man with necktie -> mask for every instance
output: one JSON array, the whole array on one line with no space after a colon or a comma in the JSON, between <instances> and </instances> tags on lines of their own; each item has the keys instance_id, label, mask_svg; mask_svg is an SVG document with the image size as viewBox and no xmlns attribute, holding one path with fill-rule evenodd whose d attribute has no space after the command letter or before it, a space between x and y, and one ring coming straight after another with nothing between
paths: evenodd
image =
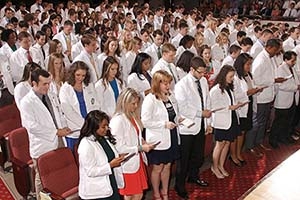
<instances>
[{"instance_id":1,"label":"man with necktie","mask_svg":"<svg viewBox=\"0 0 300 200\"><path fill-rule=\"evenodd\" d=\"M50 87L51 79L50 74L46 71L42 69L37 69L31 73L31 81L33 86L31 91L21 100L20 109L21 118L22 124L26 129L28 133L29 137L29 141L30 155L33 160L33 164L36 172L35 181L36 196L38 200L40 199L39 193L43 188L40 180L39 173L37 167L37 159L42 155L50 151L58 148L59 141L59 137L65 136L71 133L71 129L67 128L66 121L64 118L57 95L48 92Z\"/></svg>"},{"instance_id":2,"label":"man with necktie","mask_svg":"<svg viewBox=\"0 0 300 200\"><path fill-rule=\"evenodd\" d=\"M37 31L36 36L36 43L32 46L30 48L30 54L33 62L37 63L38 64L44 69L49 68L45 66L45 49L44 51L43 47L46 41L46 36L45 32L41 31Z\"/></svg>"},{"instance_id":3,"label":"man with necktie","mask_svg":"<svg viewBox=\"0 0 300 200\"><path fill-rule=\"evenodd\" d=\"M204 161L205 137L205 133L211 133L212 129L210 125L210 117L211 117L209 92L207 80L204 76L206 72L206 66L202 58L198 57L194 57L191 61L190 66L190 72L175 85L175 96L178 103L179 111L184 119L192 121L194 124L189 126L183 125L179 126L180 133L181 149L180 153L181 157L177 164L175 189L178 195L183 198L188 198L188 194L185 187L185 181L187 177L189 182L202 187L207 187L208 183L198 177L199 169Z\"/></svg>"}]
</instances>

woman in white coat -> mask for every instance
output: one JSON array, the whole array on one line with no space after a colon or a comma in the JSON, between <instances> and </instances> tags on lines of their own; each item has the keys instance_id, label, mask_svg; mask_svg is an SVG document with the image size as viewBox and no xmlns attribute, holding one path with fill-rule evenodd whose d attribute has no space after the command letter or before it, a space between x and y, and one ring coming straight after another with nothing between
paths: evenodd
<instances>
[{"instance_id":1,"label":"woman in white coat","mask_svg":"<svg viewBox=\"0 0 300 200\"><path fill-rule=\"evenodd\" d=\"M124 195L124 200L137 200L142 199L143 195L143 191L148 188L145 164L146 160L144 152L148 152L155 147L155 145L146 143L142 138L142 132L143 126L137 114L140 98L138 93L134 89L130 88L126 88L120 95L117 103L116 112L112 118L110 124L111 131L112 135L116 138L116 148L120 154L130 154L127 160L122 164L122 168L124 176L125 187L119 191L121 195Z\"/></svg>"},{"instance_id":2,"label":"woman in white coat","mask_svg":"<svg viewBox=\"0 0 300 200\"><path fill-rule=\"evenodd\" d=\"M167 71L160 70L154 73L151 88L151 93L146 96L142 105L141 118L145 128L146 128L146 142L158 144L157 145L154 150L148 153L148 158L149 162L153 167L151 174L151 179L153 190L153 197L160 200L162 196L164 200L168 199L168 192L170 169L172 163L179 158L179 135L177 129L177 124L179 123L178 110L176 99L170 92L170 85L173 78ZM160 192L159 187L161 182L161 190Z\"/></svg>"},{"instance_id":3,"label":"woman in white coat","mask_svg":"<svg viewBox=\"0 0 300 200\"><path fill-rule=\"evenodd\" d=\"M79 183L78 192L81 199L114 200L121 200L120 196L118 192L118 188L124 188L124 183L122 171L120 166L124 159L124 154L119 157L119 154L114 146L116 144L115 140L111 135L109 131L109 116L102 112L97 110L90 112L87 116L80 132L78 151L79 163Z\"/></svg>"},{"instance_id":4,"label":"woman in white coat","mask_svg":"<svg viewBox=\"0 0 300 200\"><path fill-rule=\"evenodd\" d=\"M256 109L256 99L255 94L262 90L262 89L255 87L254 86L251 72L250 72L253 59L250 55L246 53L241 53L237 58L234 63L234 67L236 70L236 74L234 78L234 94L237 102L250 102L243 106L239 109L237 111L239 115L240 127L241 132L237 134L237 139L231 143L230 150L231 159L237 166L241 166L247 164L242 155L242 150L244 142L244 138L247 131L251 130L253 125L253 109L257 110ZM255 151L254 149L249 149L251 153L256 154L258 157L260 153Z\"/></svg>"},{"instance_id":5,"label":"woman in white coat","mask_svg":"<svg viewBox=\"0 0 300 200\"><path fill-rule=\"evenodd\" d=\"M211 168L212 172L216 175L217 178L224 178L225 176L229 176L229 173L225 170L224 165L227 155L230 144L230 142L234 141L236 137L236 134L240 132L236 110L243 105L240 103L236 104L233 92L233 82L235 73L235 69L231 66L227 65L224 65L216 78L214 85L210 91L211 105L211 110L213 111L212 118L212 127L214 128L214 132L216 144L213 151L213 164Z\"/></svg>"},{"instance_id":6,"label":"woman in white coat","mask_svg":"<svg viewBox=\"0 0 300 200\"><path fill-rule=\"evenodd\" d=\"M136 57L132 66L130 74L127 81L128 83L128 87L135 89L143 98L150 92L151 88L151 82L152 78L149 72L147 71L150 69L151 65L151 56L145 53L139 53Z\"/></svg>"},{"instance_id":7,"label":"woman in white coat","mask_svg":"<svg viewBox=\"0 0 300 200\"><path fill-rule=\"evenodd\" d=\"M96 91L98 98L98 102L100 102L100 106L101 110L105 112L111 117L112 117L115 111L117 99L123 88L123 83L120 77L121 76L119 64L117 60L113 57L109 56L104 60L103 64L103 68L101 78L99 81L97 81L95 85Z\"/></svg>"},{"instance_id":8,"label":"woman in white coat","mask_svg":"<svg viewBox=\"0 0 300 200\"><path fill-rule=\"evenodd\" d=\"M61 102L62 109L65 115L69 127L72 131L72 133L66 137L67 146L73 150L74 149L74 145L78 142L79 132L84 122L84 119L89 112L93 110L99 110L100 106L97 100L96 92L92 83L89 83L90 79L89 69L87 65L81 61L77 61L72 64L69 71L69 76L66 82L62 86L59 93L59 97Z\"/></svg>"},{"instance_id":9,"label":"woman in white coat","mask_svg":"<svg viewBox=\"0 0 300 200\"><path fill-rule=\"evenodd\" d=\"M15 86L14 91L14 98L17 106L20 110L20 104L21 100L31 89L32 88L31 83L31 72L37 69L41 69L41 68L37 63L31 62L25 65L22 78L20 82Z\"/></svg>"}]
</instances>

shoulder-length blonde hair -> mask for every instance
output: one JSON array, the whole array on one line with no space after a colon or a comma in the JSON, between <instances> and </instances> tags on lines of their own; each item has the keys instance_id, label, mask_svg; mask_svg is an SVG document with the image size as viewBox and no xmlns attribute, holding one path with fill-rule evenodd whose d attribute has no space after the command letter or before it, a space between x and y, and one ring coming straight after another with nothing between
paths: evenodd
<instances>
[{"instance_id":1,"label":"shoulder-length blonde hair","mask_svg":"<svg viewBox=\"0 0 300 200\"><path fill-rule=\"evenodd\" d=\"M132 124L131 120L133 117L136 121L142 130L143 126L139 116L138 111L141 109L137 108L135 112L130 112L128 109L129 105L135 100L138 99L138 104L140 107L140 96L138 92L132 88L125 88L127 89L123 90L119 96L117 101L115 113L116 115L121 114L125 114L125 116L129 119Z\"/></svg>"},{"instance_id":2,"label":"shoulder-length blonde hair","mask_svg":"<svg viewBox=\"0 0 300 200\"><path fill-rule=\"evenodd\" d=\"M52 76L54 80L58 77L59 77L60 81L64 82L65 80L65 75L66 73L63 59L63 55L60 53L53 53L49 55L48 71ZM59 74L56 74L55 71L54 63L55 59L61 59L61 69L59 70Z\"/></svg>"},{"instance_id":3,"label":"shoulder-length blonde hair","mask_svg":"<svg viewBox=\"0 0 300 200\"><path fill-rule=\"evenodd\" d=\"M173 79L172 75L170 75L167 71L163 70L158 70L160 71L155 72L152 79L151 86L151 93L156 96L157 99L161 99L162 97L161 91L160 88L160 83L171 83L171 82Z\"/></svg>"}]
</instances>

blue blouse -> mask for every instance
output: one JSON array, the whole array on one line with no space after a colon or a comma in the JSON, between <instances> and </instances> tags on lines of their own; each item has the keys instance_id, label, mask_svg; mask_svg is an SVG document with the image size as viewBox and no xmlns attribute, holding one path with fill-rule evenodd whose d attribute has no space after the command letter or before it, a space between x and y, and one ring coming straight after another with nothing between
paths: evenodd
<instances>
[{"instance_id":1,"label":"blue blouse","mask_svg":"<svg viewBox=\"0 0 300 200\"><path fill-rule=\"evenodd\" d=\"M87 115L87 110L84 97L83 92L84 91L79 92L79 91L74 90L76 94L79 104L80 108L81 115L84 119Z\"/></svg>"},{"instance_id":2,"label":"blue blouse","mask_svg":"<svg viewBox=\"0 0 300 200\"><path fill-rule=\"evenodd\" d=\"M118 99L119 93L118 84L116 79L113 79L113 80L109 82L112 88L114 93L115 100L117 103L117 97Z\"/></svg>"}]
</instances>

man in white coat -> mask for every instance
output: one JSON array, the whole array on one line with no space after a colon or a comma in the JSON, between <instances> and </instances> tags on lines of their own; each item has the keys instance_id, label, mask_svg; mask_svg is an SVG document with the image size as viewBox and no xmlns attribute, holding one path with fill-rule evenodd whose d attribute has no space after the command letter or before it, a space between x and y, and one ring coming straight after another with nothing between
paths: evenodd
<instances>
[{"instance_id":1,"label":"man in white coat","mask_svg":"<svg viewBox=\"0 0 300 200\"><path fill-rule=\"evenodd\" d=\"M271 132L269 138L269 142L271 146L276 148L278 145L278 143L288 144L293 142L293 132L292 134L293 129L292 124L296 109L296 105L298 105L299 101L299 92L300 86L299 79L294 68L295 63L296 65L297 54L292 51L286 51L283 56L284 62L276 69L277 73L277 77L284 77L288 80L282 83L278 83L278 89L276 95L274 104L275 110L275 118L273 122Z\"/></svg>"},{"instance_id":2,"label":"man in white coat","mask_svg":"<svg viewBox=\"0 0 300 200\"><path fill-rule=\"evenodd\" d=\"M180 197L185 198L188 196L185 186L185 181L188 176L188 182L194 183L205 188L208 184L205 180L200 180L198 176L200 168L204 161L205 137L206 127L208 132L212 131L209 118L211 117L208 83L204 75L206 71L206 66L203 60L199 57L193 57L191 63L190 72L175 85L175 96L178 103L179 111L183 118L186 120L192 121L195 125L179 125L180 134L181 148L180 153L181 157L177 165L176 184L175 189Z\"/></svg>"},{"instance_id":3,"label":"man in white coat","mask_svg":"<svg viewBox=\"0 0 300 200\"><path fill-rule=\"evenodd\" d=\"M269 120L271 108L271 103L273 102L275 95L275 83L280 83L286 81L286 79L281 77L276 79L275 73L276 65L273 57L278 54L282 47L282 42L278 39L271 39L267 41L265 49L260 53L258 55L254 60L252 66L252 71L254 84L256 87L263 88L262 92L258 93L257 98L257 113L253 113L253 116L256 120L257 124L254 123L252 130L249 131L249 134L252 134L254 138L253 139L255 144L260 146L266 150L265 146L263 145L264 137L268 120ZM273 145L274 148L278 147L277 145Z\"/></svg>"},{"instance_id":4,"label":"man in white coat","mask_svg":"<svg viewBox=\"0 0 300 200\"><path fill-rule=\"evenodd\" d=\"M262 33L260 38L257 39L257 40L252 47L250 51L250 55L254 58L256 58L259 53L263 50L267 41L273 37L273 32L269 29L265 29Z\"/></svg>"},{"instance_id":5,"label":"man in white coat","mask_svg":"<svg viewBox=\"0 0 300 200\"><path fill-rule=\"evenodd\" d=\"M168 72L173 78L171 85L172 90L174 90L175 83L176 84L179 80L179 76L176 69L175 65L173 63L175 59L176 49L171 43L165 43L162 47L162 57L156 64L151 71L152 75L157 71L160 70L164 70Z\"/></svg>"},{"instance_id":6,"label":"man in white coat","mask_svg":"<svg viewBox=\"0 0 300 200\"><path fill-rule=\"evenodd\" d=\"M47 68L45 66L45 64L46 52L44 48L44 45L46 41L46 33L42 31L37 31L36 36L35 34L36 42L33 46L31 46L29 50L30 50L30 54L32 55L32 59L33 61L41 66L41 68L46 69L48 68L48 65Z\"/></svg>"},{"instance_id":7,"label":"man in white coat","mask_svg":"<svg viewBox=\"0 0 300 200\"><path fill-rule=\"evenodd\" d=\"M153 67L158 61L161 57L162 55L161 50L161 46L163 42L163 32L160 30L155 30L153 33L154 43L151 44L144 52L150 55L151 57L151 66Z\"/></svg>"},{"instance_id":8,"label":"man in white coat","mask_svg":"<svg viewBox=\"0 0 300 200\"><path fill-rule=\"evenodd\" d=\"M58 148L58 137L62 137L70 134L71 130L66 127L66 122L63 116L57 96L48 92L51 81L50 74L46 71L42 69L37 69L31 73L32 89L21 101L20 108L20 112L21 116L22 124L26 129L28 133L29 137L29 141L30 155L32 157L35 170L36 174L35 179L35 183L36 195L38 200L40 200L39 193L42 189L42 185L40 180L39 173L37 167L37 159L42 155L50 151Z\"/></svg>"},{"instance_id":9,"label":"man in white coat","mask_svg":"<svg viewBox=\"0 0 300 200\"><path fill-rule=\"evenodd\" d=\"M99 78L100 80L101 72L99 72L100 66L98 66L99 63L96 54L95 55L98 46L97 45L97 40L93 35L89 34L85 34L81 39L81 42L84 47L84 48L79 55L75 58L73 63L77 61L81 61L87 64L88 65L91 78L90 82L91 82L95 83Z\"/></svg>"},{"instance_id":10,"label":"man in white coat","mask_svg":"<svg viewBox=\"0 0 300 200\"><path fill-rule=\"evenodd\" d=\"M289 51L295 48L299 42L298 38L300 34L300 29L297 27L293 27L291 28L290 28L288 32L289 32L290 36L284 41L283 42L283 50L286 51L284 52Z\"/></svg>"}]
</instances>

